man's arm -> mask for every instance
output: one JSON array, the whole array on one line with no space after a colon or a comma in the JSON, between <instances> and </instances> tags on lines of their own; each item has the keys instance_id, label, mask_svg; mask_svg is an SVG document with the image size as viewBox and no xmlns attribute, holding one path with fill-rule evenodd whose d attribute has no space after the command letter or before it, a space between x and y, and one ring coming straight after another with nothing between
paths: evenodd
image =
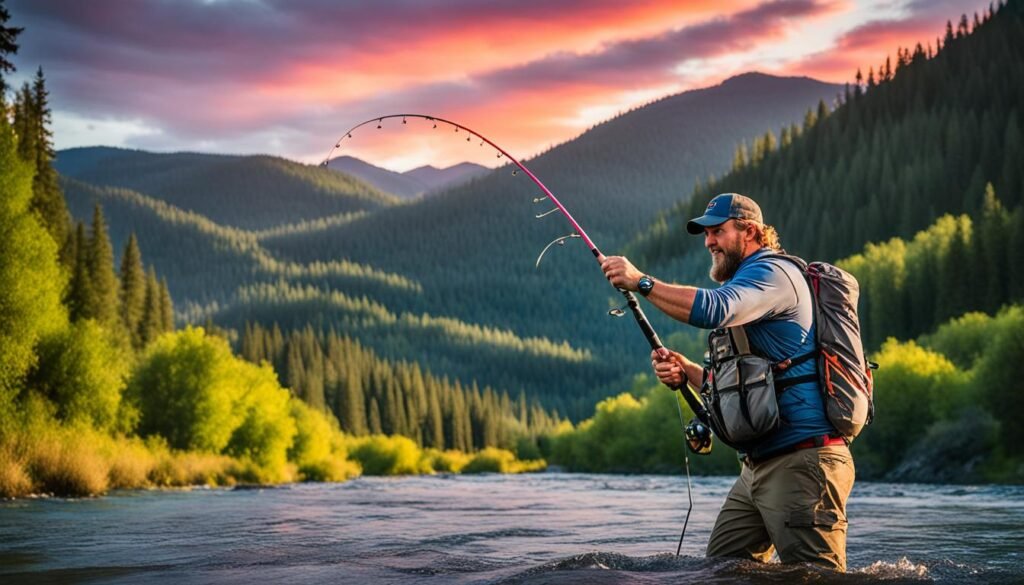
<instances>
[{"instance_id":1,"label":"man's arm","mask_svg":"<svg viewBox=\"0 0 1024 585\"><path fill-rule=\"evenodd\" d=\"M733 277L728 283L715 289L702 289L657 281L654 287L646 298L660 310L672 317L693 326L705 329L743 325L793 307L798 301L794 285L782 272L781 266L776 271L771 263L763 262L757 264ZM637 291L637 281L644 275L624 257L607 257L602 260L602 268L610 282L617 287L633 291Z\"/></svg>"},{"instance_id":2,"label":"man's arm","mask_svg":"<svg viewBox=\"0 0 1024 585\"><path fill-rule=\"evenodd\" d=\"M691 286L672 284L656 280L656 284L646 298L660 310L669 316L684 323L689 323L690 316L696 295L697 288ZM617 256L603 258L601 266L606 276L615 287L636 292L636 283L644 275L624 257Z\"/></svg>"}]
</instances>

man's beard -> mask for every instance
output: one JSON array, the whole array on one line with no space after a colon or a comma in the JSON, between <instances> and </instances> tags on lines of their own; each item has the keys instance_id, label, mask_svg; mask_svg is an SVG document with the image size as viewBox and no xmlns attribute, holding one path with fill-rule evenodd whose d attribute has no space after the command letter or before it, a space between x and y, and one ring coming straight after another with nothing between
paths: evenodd
<instances>
[{"instance_id":1,"label":"man's beard","mask_svg":"<svg viewBox=\"0 0 1024 585\"><path fill-rule=\"evenodd\" d=\"M743 259L742 250L742 242L737 242L737 245L733 249L719 248L723 254L712 254L712 266L709 273L711 279L720 284L724 283L732 277L738 269Z\"/></svg>"}]
</instances>

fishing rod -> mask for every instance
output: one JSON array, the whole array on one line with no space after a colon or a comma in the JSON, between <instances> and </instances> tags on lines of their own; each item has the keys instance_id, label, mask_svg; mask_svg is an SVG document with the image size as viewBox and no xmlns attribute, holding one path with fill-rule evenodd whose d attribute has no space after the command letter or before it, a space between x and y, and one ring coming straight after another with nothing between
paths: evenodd
<instances>
[{"instance_id":1,"label":"fishing rod","mask_svg":"<svg viewBox=\"0 0 1024 585\"><path fill-rule=\"evenodd\" d=\"M581 239L591 251L600 266L604 256L584 230L567 209L531 170L498 145L482 134L456 122L435 116L413 113L378 116L357 124L342 134L320 165L327 167L335 152L340 149L344 140L352 138L354 132L362 127L375 124L377 129L382 129L384 120L401 118L403 125L408 124L408 119L422 119L433 124L433 130L440 126L453 128L455 133L464 132L467 143L478 139L482 147L485 143L497 151L497 158L505 158L515 165L513 176L520 170L530 178L545 195L532 200L535 204L548 200L556 206L550 210L534 215L538 220L559 211L575 232L555 239L544 248L536 260L537 267L546 252L554 245L562 246L569 239ZM677 407L687 442L694 446L694 441L706 447L705 453L710 451L710 417L700 398L686 382L685 372L680 386L669 386L675 391ZM616 287L617 291L623 295L626 304L621 308L609 310L609 314L616 317L624 316L627 307L654 352L666 348L644 313L636 296L631 291ZM687 425L683 422L682 399L701 422ZM690 503L676 555L679 555L692 507L692 494L689 495ZM688 457L685 451L688 493L690 488ZM699 437L691 438L696 433ZM701 452L695 447L694 452Z\"/></svg>"}]
</instances>

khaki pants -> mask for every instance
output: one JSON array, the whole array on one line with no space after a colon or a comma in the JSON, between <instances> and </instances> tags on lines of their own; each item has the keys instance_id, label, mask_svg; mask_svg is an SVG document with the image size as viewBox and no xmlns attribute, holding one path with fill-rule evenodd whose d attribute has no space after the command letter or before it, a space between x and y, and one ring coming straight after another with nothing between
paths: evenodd
<instances>
[{"instance_id":1,"label":"khaki pants","mask_svg":"<svg viewBox=\"0 0 1024 585\"><path fill-rule=\"evenodd\" d=\"M809 562L841 571L846 570L846 540L847 532L846 501L854 483L855 469L849 449L844 445L803 449L755 464L744 464L739 478L734 485L720 511L707 547L707 557L735 557L767 562L776 548L782 563Z\"/></svg>"}]
</instances>

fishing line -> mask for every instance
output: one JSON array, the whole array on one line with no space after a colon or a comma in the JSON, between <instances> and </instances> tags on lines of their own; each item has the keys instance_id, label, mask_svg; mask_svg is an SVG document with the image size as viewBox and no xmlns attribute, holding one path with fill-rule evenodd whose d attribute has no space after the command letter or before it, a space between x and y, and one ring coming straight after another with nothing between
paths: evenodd
<instances>
[{"instance_id":1,"label":"fishing line","mask_svg":"<svg viewBox=\"0 0 1024 585\"><path fill-rule=\"evenodd\" d=\"M456 122L435 116L413 113L403 113L375 117L355 125L341 135L320 165L327 167L335 153L346 139L352 139L354 132L367 125L376 124L376 129L382 129L384 120L401 118L404 126L409 118L423 119L433 124L432 129L436 130L440 124L454 129L454 133L465 132L467 142L475 138L480 141L480 146L487 144L497 151L497 158L505 157L518 168L511 171L514 176L520 170L541 189L545 196L533 199L534 204L548 200L556 207L534 216L539 220L557 211L568 221L574 232L554 240L543 249L536 262L537 267L545 253L554 245L563 245L569 239L580 238L591 251L599 265L604 256L572 215L551 191L522 163L484 135ZM615 288L623 296L626 303L623 307L609 311L610 316L621 317L629 309L653 351L664 349L663 344L644 313L635 295L630 290ZM682 423L683 417L681 400L685 400L689 407L706 428L710 428L709 415L701 400L686 382L685 377L678 387L669 386L676 392L676 401ZM677 551L678 557L692 508L692 493L690 480L688 455L684 447L684 461L686 469L689 505ZM684 439L689 444L689 430L693 425L684 425Z\"/></svg>"}]
</instances>

